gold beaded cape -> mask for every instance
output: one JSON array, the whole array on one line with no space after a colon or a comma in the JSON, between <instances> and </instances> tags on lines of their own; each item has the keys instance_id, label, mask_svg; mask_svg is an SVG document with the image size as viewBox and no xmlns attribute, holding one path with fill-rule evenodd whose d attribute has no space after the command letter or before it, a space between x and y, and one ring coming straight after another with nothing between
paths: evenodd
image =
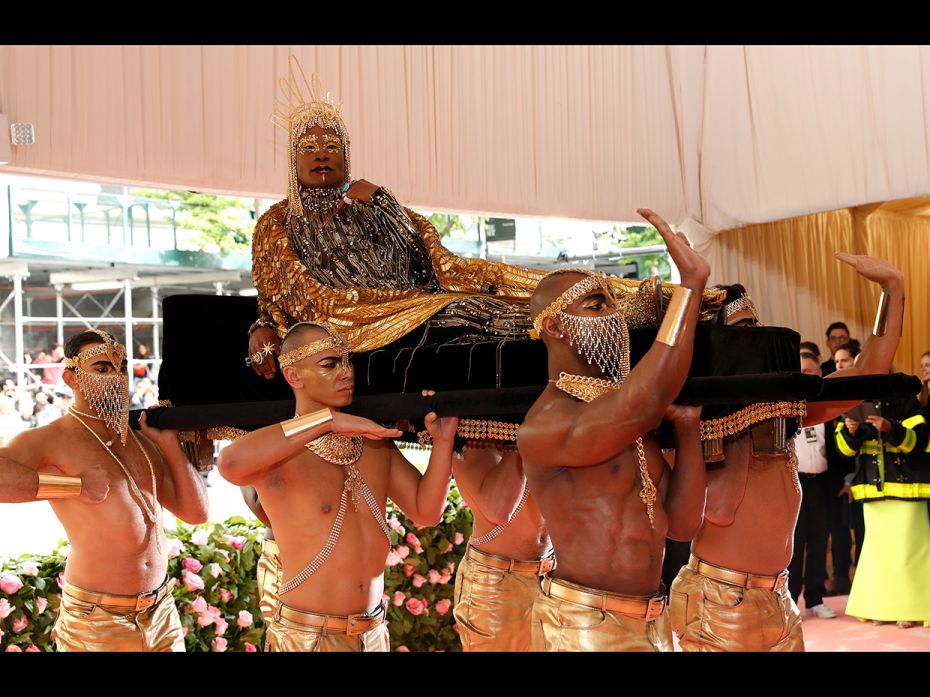
<instances>
[{"instance_id":1,"label":"gold beaded cape","mask_svg":"<svg viewBox=\"0 0 930 697\"><path fill-rule=\"evenodd\" d=\"M280 337L297 321L328 322L339 328L353 353L374 350L401 338L452 302L471 297L491 297L528 308L529 299L538 282L548 272L477 259L462 259L444 248L434 227L426 218L409 209L404 209L420 233L431 259L433 271L443 292L432 292L424 289L394 290L360 287L332 288L314 279L293 248L285 226L289 203L286 199L272 206L258 221L253 239L253 281L259 295L260 321L273 325ZM612 277L611 281L631 328L657 325L654 286L650 280L640 281ZM706 290L702 318L710 318L719 308L725 296L721 291ZM674 286L665 283L661 288L667 301L671 296ZM493 287L493 292L483 292L482 288Z\"/></svg>"}]
</instances>

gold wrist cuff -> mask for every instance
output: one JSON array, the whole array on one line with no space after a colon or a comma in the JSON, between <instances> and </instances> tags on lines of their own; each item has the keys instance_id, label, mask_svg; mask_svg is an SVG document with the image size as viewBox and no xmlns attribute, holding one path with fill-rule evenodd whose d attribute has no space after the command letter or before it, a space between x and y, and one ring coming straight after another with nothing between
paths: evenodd
<instances>
[{"instance_id":1,"label":"gold wrist cuff","mask_svg":"<svg viewBox=\"0 0 930 697\"><path fill-rule=\"evenodd\" d=\"M38 478L39 482L35 500L70 498L76 498L80 496L82 489L82 481L80 477L67 476L39 473Z\"/></svg>"},{"instance_id":2,"label":"gold wrist cuff","mask_svg":"<svg viewBox=\"0 0 930 697\"><path fill-rule=\"evenodd\" d=\"M315 412L295 417L280 423L285 437L290 437L304 432L315 427L330 423L333 419L332 412L328 407Z\"/></svg>"},{"instance_id":3,"label":"gold wrist cuff","mask_svg":"<svg viewBox=\"0 0 930 697\"><path fill-rule=\"evenodd\" d=\"M884 336L886 329L886 325L889 307L889 294L882 288L879 300L873 327L872 332L873 336Z\"/></svg>"},{"instance_id":4,"label":"gold wrist cuff","mask_svg":"<svg viewBox=\"0 0 930 697\"><path fill-rule=\"evenodd\" d=\"M693 293L691 289L680 286L675 288L672 298L656 337L656 341L673 347L677 345L683 332L689 303Z\"/></svg>"}]
</instances>

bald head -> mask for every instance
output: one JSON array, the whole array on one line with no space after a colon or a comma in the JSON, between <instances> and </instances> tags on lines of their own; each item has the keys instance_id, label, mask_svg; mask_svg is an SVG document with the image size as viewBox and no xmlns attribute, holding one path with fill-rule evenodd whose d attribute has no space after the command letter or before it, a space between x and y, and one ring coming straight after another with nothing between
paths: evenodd
<instances>
[{"instance_id":1,"label":"bald head","mask_svg":"<svg viewBox=\"0 0 930 697\"><path fill-rule=\"evenodd\" d=\"M286 335L281 346L281 353L287 353L299 347L330 336L329 332L323 327L317 324L305 323L301 323L293 327Z\"/></svg>"}]
</instances>

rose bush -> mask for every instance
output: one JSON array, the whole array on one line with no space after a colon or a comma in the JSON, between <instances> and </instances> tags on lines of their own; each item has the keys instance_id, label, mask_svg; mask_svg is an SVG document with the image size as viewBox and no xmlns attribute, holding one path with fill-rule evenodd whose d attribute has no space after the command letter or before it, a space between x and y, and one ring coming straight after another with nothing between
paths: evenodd
<instances>
[{"instance_id":1,"label":"rose bush","mask_svg":"<svg viewBox=\"0 0 930 697\"><path fill-rule=\"evenodd\" d=\"M261 551L263 525L257 521L234 516L223 523L208 523L194 527L182 525L168 532L168 575L177 581L173 591L185 633L186 650L194 652L259 651L264 643L264 628L258 606L256 568ZM392 544L386 561L385 596L392 648L399 651L461 651L451 610L455 570L465 550L464 543L471 533L472 517L453 485L448 506L438 527L419 529L389 502L388 513ZM60 607L60 592L69 545L64 541L49 555L27 555L4 561L0 568L0 652L54 651L50 635Z\"/></svg>"}]
</instances>

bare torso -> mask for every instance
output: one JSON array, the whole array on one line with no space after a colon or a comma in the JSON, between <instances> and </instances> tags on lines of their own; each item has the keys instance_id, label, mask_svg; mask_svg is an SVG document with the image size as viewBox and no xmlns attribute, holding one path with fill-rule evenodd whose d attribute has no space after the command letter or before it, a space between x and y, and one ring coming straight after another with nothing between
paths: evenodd
<instances>
[{"instance_id":1,"label":"bare torso","mask_svg":"<svg viewBox=\"0 0 930 697\"><path fill-rule=\"evenodd\" d=\"M583 467L536 467L524 457L524 468L551 537L558 561L555 577L593 588L628 595L650 595L659 588L668 521L660 494L654 504L654 527L650 526L645 505L640 497L642 486L635 442L611 460L601 464ZM654 438L647 434L643 439L650 478L657 487L668 467ZM545 395L534 408L545 406Z\"/></svg>"},{"instance_id":2,"label":"bare torso","mask_svg":"<svg viewBox=\"0 0 930 697\"><path fill-rule=\"evenodd\" d=\"M89 505L76 500L62 499L49 502L67 533L71 547L65 571L66 581L84 589L122 595L130 595L153 590L164 581L167 571L167 556L161 505L156 503L157 522L154 526L149 523L123 471L98 441L72 417L66 415L45 427L33 431L31 435L41 441L41 472L44 465L53 465L69 476L76 476L93 466L105 467L110 479L109 495L101 504ZM113 437L111 448L129 471L150 508L153 495L150 470L142 453L130 434L125 446L95 422L95 431L108 440ZM138 432L138 439L146 448L155 470L157 487L163 480L157 449Z\"/></svg>"},{"instance_id":3,"label":"bare torso","mask_svg":"<svg viewBox=\"0 0 930 697\"><path fill-rule=\"evenodd\" d=\"M793 537L802 495L794 487L794 474L788 469L788 455L764 456L750 456L746 486L742 501L735 510L735 516L731 525L721 526L706 518L692 545L693 553L707 562L735 570L766 575L778 574L788 566L793 552ZM722 468L708 472L709 509L712 505L712 493L720 478L735 476L736 468L728 469L726 463Z\"/></svg>"},{"instance_id":4,"label":"bare torso","mask_svg":"<svg viewBox=\"0 0 930 697\"><path fill-rule=\"evenodd\" d=\"M492 540L476 548L484 552L515 560L534 560L542 558L551 550L551 544L545 524L538 506L533 496L529 495L522 509L506 526L503 532ZM463 467L456 462L454 474L457 486L463 498L472 510L474 519L472 535L472 539L483 536L496 527L481 511L481 502L478 494L480 483L467 467Z\"/></svg>"},{"instance_id":5,"label":"bare torso","mask_svg":"<svg viewBox=\"0 0 930 697\"><path fill-rule=\"evenodd\" d=\"M272 524L279 549L285 583L302 571L323 548L335 522L345 479L345 468L324 461L306 450L267 472L254 482L261 503ZM337 544L328 559L310 578L292 591L281 596L282 603L295 609L326 614L344 615L371 611L382 601L384 567L390 543L362 497L356 513L349 495L346 512ZM364 452L356 465L372 492L384 521L390 466L390 447L366 441Z\"/></svg>"}]
</instances>

